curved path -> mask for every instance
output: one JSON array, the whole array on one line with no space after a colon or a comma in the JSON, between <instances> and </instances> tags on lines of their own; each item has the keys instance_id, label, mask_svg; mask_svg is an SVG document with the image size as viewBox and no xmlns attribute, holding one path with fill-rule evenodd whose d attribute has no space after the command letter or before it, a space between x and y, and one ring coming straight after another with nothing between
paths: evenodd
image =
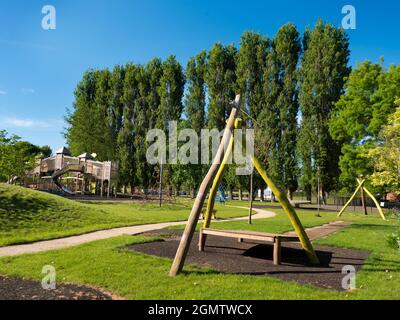
<instances>
[{"instance_id":1,"label":"curved path","mask_svg":"<svg viewBox=\"0 0 400 320\"><path fill-rule=\"evenodd\" d=\"M123 235L133 235L145 232L157 230L172 226L183 225L188 221L183 221L158 223L152 224L131 226L97 231L80 235L50 240L41 241L28 244L16 245L0 247L0 257L9 256L14 256L24 254L34 253L65 248L82 244L93 241L100 240ZM262 219L274 217L276 213L257 208L252 209L257 213L253 214L252 219ZM216 220L215 222L231 221L238 220L245 220L249 218L246 215L245 217L231 218ZM245 207L230 206L232 207L249 209Z\"/></svg>"}]
</instances>

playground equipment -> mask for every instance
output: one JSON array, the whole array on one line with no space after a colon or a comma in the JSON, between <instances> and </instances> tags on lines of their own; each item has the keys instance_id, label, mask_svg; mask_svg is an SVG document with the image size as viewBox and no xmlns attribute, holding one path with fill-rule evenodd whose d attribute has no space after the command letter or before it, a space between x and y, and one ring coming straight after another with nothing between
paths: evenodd
<instances>
[{"instance_id":1,"label":"playground equipment","mask_svg":"<svg viewBox=\"0 0 400 320\"><path fill-rule=\"evenodd\" d=\"M104 162L96 161L93 155L85 153L77 157L71 157L68 149L64 147L57 151L55 156L43 159L39 159L36 167L28 175L34 180L38 181L39 189L48 189L52 190L54 186L65 194L72 195L79 193L91 192L91 186L93 180L99 188L101 197L106 193L108 197L111 191L112 185L116 182L118 169L117 164L109 161ZM64 175L70 175L65 180L69 180L73 182L69 187L65 186L62 182Z\"/></svg>"},{"instance_id":2,"label":"playground equipment","mask_svg":"<svg viewBox=\"0 0 400 320\"><path fill-rule=\"evenodd\" d=\"M348 201L341 210L338 215L338 217L340 217L348 206L349 206L360 190L362 202L365 214L367 214L366 207L365 197L365 193L372 199L379 213L383 220L387 220L378 202L371 192L365 187L365 179L363 179L357 178L358 186L353 194Z\"/></svg>"},{"instance_id":3,"label":"playground equipment","mask_svg":"<svg viewBox=\"0 0 400 320\"><path fill-rule=\"evenodd\" d=\"M212 164L207 174L201 184L178 248L170 272L170 276L175 276L181 272L199 219L204 202L209 190L210 192L207 205L207 209L201 233L202 234L199 245L200 249L204 248L206 238L206 234L211 232L209 228L217 191L222 179L223 174L227 166L228 160L232 152L234 139L232 132L233 128L241 128L242 121L238 118L240 103L240 95L238 95L232 105L232 109L220 144ZM293 207L286 196L275 184L270 178L257 159L253 155L249 155L253 164L263 179L275 195L288 216L297 235L296 240L300 242L308 257L311 263L318 264L319 260L307 235ZM273 241L276 252L276 257L280 256L280 249L281 235L267 234L263 234L265 240ZM252 236L250 232L243 231L239 238L248 238ZM279 262L278 257L273 261ZM238 231L231 231L233 233Z\"/></svg>"},{"instance_id":4,"label":"playground equipment","mask_svg":"<svg viewBox=\"0 0 400 320\"><path fill-rule=\"evenodd\" d=\"M218 189L217 195L216 197L216 201L220 203L225 203L227 201L224 189L221 184L221 186Z\"/></svg>"}]
</instances>

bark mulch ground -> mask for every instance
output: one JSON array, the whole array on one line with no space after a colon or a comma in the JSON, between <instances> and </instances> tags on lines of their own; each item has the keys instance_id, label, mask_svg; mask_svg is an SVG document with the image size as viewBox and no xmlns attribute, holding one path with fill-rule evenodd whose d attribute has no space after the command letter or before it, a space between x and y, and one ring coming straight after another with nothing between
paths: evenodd
<instances>
[{"instance_id":1,"label":"bark mulch ground","mask_svg":"<svg viewBox=\"0 0 400 320\"><path fill-rule=\"evenodd\" d=\"M271 276L288 281L293 281L303 284L308 284L324 288L341 291L343 278L342 269L344 265L352 265L359 271L370 252L359 250L355 250L322 246L313 246L321 262L319 266L309 265L306 255L298 243L282 244L282 265L274 266L272 259L273 255L273 244L245 241L240 243L235 239L211 236L207 236L205 252L198 252L198 233L195 233L187 258L186 263L209 268L223 273L252 275L257 276ZM130 246L129 249L146 254L173 259L177 249L182 230L162 230L144 233L143 235L163 237L164 241L139 244Z\"/></svg>"},{"instance_id":2,"label":"bark mulch ground","mask_svg":"<svg viewBox=\"0 0 400 320\"><path fill-rule=\"evenodd\" d=\"M57 285L56 290L47 290L43 289L41 283L37 281L28 280L11 277L0 276L0 300L113 300L112 296L96 289L85 286L66 284Z\"/></svg>"}]
</instances>

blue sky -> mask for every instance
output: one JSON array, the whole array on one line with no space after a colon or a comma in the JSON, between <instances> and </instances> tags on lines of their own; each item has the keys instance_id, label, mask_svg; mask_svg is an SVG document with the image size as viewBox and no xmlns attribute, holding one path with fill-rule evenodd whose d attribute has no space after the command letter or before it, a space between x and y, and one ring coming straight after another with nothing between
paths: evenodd
<instances>
[{"instance_id":1,"label":"blue sky","mask_svg":"<svg viewBox=\"0 0 400 320\"><path fill-rule=\"evenodd\" d=\"M4 129L36 144L43 145L48 144L54 149L65 144L62 134L65 109L72 106L74 89L86 68L97 68L112 67L116 64L124 64L129 61L144 63L156 56L163 58L173 53L185 66L187 59L218 41L237 44L243 31L250 30L273 36L282 24L293 21L301 32L308 26L313 26L319 17L339 27L343 17L341 10L344 5L353 5L357 11L357 29L348 31L351 43L351 65L367 59L375 61L384 56L386 65L400 63L400 46L399 19L400 5L398 1L352 0L345 1L321 0L238 1L234 0L218 1L204 0L200 1L102 0L48 0L44 1L0 0L0 129ZM55 6L57 14L57 30L46 30L41 29L42 7L47 4Z\"/></svg>"}]
</instances>

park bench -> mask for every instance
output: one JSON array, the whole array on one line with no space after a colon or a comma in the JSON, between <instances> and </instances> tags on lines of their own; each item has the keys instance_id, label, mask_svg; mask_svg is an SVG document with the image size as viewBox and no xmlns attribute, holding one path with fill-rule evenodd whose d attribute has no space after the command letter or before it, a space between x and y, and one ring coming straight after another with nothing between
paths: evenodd
<instances>
[{"instance_id":1,"label":"park bench","mask_svg":"<svg viewBox=\"0 0 400 320\"><path fill-rule=\"evenodd\" d=\"M307 204L311 204L311 201L303 200L290 200L291 205L295 207L296 208L300 208L300 205Z\"/></svg>"},{"instance_id":2,"label":"park bench","mask_svg":"<svg viewBox=\"0 0 400 320\"><path fill-rule=\"evenodd\" d=\"M276 266L281 264L281 242L299 242L299 238L296 236L278 234L255 232L251 231L233 230L223 230L207 228L203 228L200 230L199 241L199 251L204 251L205 243L206 238L205 235L210 235L224 237L233 238L237 238L240 243L245 239L248 240L269 242L274 244L273 258L273 262Z\"/></svg>"}]
</instances>

